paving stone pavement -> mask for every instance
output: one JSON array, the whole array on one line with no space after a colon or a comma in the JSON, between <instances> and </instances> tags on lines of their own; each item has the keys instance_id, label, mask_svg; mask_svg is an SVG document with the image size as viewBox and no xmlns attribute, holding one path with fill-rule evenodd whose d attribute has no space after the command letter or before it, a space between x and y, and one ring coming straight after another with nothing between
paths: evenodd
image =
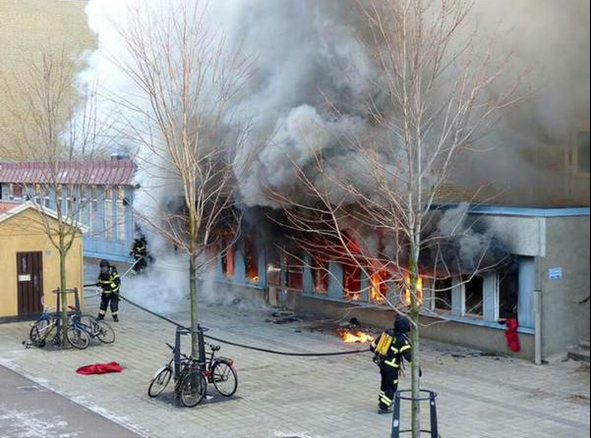
<instances>
[{"instance_id":1,"label":"paving stone pavement","mask_svg":"<svg viewBox=\"0 0 591 438\"><path fill-rule=\"evenodd\" d=\"M174 340L174 326L123 303L121 307L122 322L116 324L117 340L115 344L93 346L83 351L68 349L57 351L33 348L25 349L21 344L28 334L29 323L0 324L0 364L5 366L147 437L250 438L344 438L389 437L391 418L376 415L379 376L369 354L318 358L306 358L269 355L228 346L222 346L222 355L235 359L239 374L239 388L236 398L223 400L218 397L194 409L181 408L175 404L172 396L165 394L160 399L150 399L146 393L148 384L155 371L169 360L169 349L163 344ZM590 429L589 398L589 370L577 363L569 362L539 367L522 360L484 356L426 341L423 351L423 386L439 393L440 434L445 438L588 438ZM211 329L212 335L238 342L286 351L321 352L361 348L357 346L346 346L333 334L305 330L306 322L280 325L268 323L270 309L243 310L235 306L200 305L202 322ZM123 373L98 376L81 376L74 374L77 368L87 363L118 361L125 367ZM187 324L188 314L181 311L170 317ZM98 304L97 299L89 298L86 304L94 312ZM401 387L408 387L409 380L403 377Z\"/></svg>"}]
</instances>

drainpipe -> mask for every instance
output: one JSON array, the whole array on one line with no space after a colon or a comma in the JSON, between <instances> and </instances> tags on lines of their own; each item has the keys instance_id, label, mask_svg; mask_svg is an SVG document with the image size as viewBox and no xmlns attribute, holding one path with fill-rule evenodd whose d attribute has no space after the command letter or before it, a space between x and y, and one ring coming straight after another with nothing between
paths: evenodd
<instances>
[{"instance_id":1,"label":"drainpipe","mask_svg":"<svg viewBox=\"0 0 591 438\"><path fill-rule=\"evenodd\" d=\"M534 291L534 331L535 329L534 340L535 364L538 365L543 365L543 356L542 349L543 345L542 338L542 307L543 303L542 296L542 274L540 257L536 256L536 288Z\"/></svg>"}]
</instances>

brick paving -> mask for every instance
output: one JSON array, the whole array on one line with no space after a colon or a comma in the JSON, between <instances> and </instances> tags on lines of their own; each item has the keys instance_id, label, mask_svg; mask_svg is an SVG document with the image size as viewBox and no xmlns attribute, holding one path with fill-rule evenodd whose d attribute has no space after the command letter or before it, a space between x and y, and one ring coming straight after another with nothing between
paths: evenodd
<instances>
[{"instance_id":1,"label":"brick paving","mask_svg":"<svg viewBox=\"0 0 591 438\"><path fill-rule=\"evenodd\" d=\"M146 437L253 438L299 437L304 438L345 438L388 437L391 418L376 415L378 373L368 354L322 358L307 358L274 356L223 345L222 354L236 360L240 382L237 396L231 400L214 399L194 409L180 408L169 394L152 400L146 394L148 382L156 370L167 362L170 353L164 343L174 341L174 328L165 322L122 303L122 322L116 325L117 341L112 345L94 346L84 351L64 350L24 349L20 342L27 336L29 323L0 324L0 363ZM445 438L483 438L487 437L536 438L589 438L589 370L574 361L539 367L528 362L509 358L481 356L471 351L425 342L423 357L423 386L439 393L440 434ZM270 309L241 310L231 306L201 305L202 322L211 328L211 335L239 342L286 351L319 352L360 348L342 344L334 334L306 330L306 322L281 325L267 323ZM124 373L101 376L77 376L74 370L81 365L116 360L125 367ZM189 320L187 312L179 312L171 316L184 324ZM87 306L96 311L97 300L89 297ZM401 386L408 387L408 379L403 379Z\"/></svg>"}]
</instances>

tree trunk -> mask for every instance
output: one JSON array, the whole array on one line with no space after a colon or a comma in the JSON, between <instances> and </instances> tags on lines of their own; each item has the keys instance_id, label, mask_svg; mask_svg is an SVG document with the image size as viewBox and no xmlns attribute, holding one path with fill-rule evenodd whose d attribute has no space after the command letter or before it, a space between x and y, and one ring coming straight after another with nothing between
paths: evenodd
<instances>
[{"instance_id":1,"label":"tree trunk","mask_svg":"<svg viewBox=\"0 0 591 438\"><path fill-rule=\"evenodd\" d=\"M59 251L60 263L60 292L62 320L61 319L62 334L61 345L64 346L67 344L66 332L68 324L68 308L66 288L67 281L66 280L67 273L66 270L66 261L67 253L62 247ZM63 235L60 235L60 244L63 244Z\"/></svg>"},{"instance_id":2,"label":"tree trunk","mask_svg":"<svg viewBox=\"0 0 591 438\"><path fill-rule=\"evenodd\" d=\"M421 438L421 420L420 416L421 408L419 399L421 394L420 377L420 332L419 317L421 304L418 292L418 281L419 277L418 266L418 254L414 247L411 247L410 261L409 265L410 271L410 285L411 307L409 313L412 327L411 334L412 354L411 373L411 392L413 400L411 404L411 422L412 438Z\"/></svg>"},{"instance_id":3,"label":"tree trunk","mask_svg":"<svg viewBox=\"0 0 591 438\"><path fill-rule=\"evenodd\" d=\"M199 353L199 340L197 331L198 327L198 319L197 314L198 310L197 299L197 250L196 219L193 211L191 211L189 219L189 253L189 270L190 302L191 324L191 353L192 357L197 358Z\"/></svg>"}]
</instances>

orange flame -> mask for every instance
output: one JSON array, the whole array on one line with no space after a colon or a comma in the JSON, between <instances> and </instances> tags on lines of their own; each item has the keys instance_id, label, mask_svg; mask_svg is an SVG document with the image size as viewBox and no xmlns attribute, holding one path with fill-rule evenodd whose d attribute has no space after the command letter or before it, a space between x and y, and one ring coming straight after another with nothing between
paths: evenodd
<instances>
[{"instance_id":1,"label":"orange flame","mask_svg":"<svg viewBox=\"0 0 591 438\"><path fill-rule=\"evenodd\" d=\"M370 343L374 341L374 337L366 333L359 331L353 333L343 330L339 330L339 334L342 340L346 343Z\"/></svg>"},{"instance_id":2,"label":"orange flame","mask_svg":"<svg viewBox=\"0 0 591 438\"><path fill-rule=\"evenodd\" d=\"M409 289L406 285L410 284L410 277L408 273L405 276L405 282L404 295L403 299L405 304L409 307L411 304L411 294ZM417 299L420 306L423 302L423 280L420 276L417 280L416 290L417 288Z\"/></svg>"}]
</instances>

